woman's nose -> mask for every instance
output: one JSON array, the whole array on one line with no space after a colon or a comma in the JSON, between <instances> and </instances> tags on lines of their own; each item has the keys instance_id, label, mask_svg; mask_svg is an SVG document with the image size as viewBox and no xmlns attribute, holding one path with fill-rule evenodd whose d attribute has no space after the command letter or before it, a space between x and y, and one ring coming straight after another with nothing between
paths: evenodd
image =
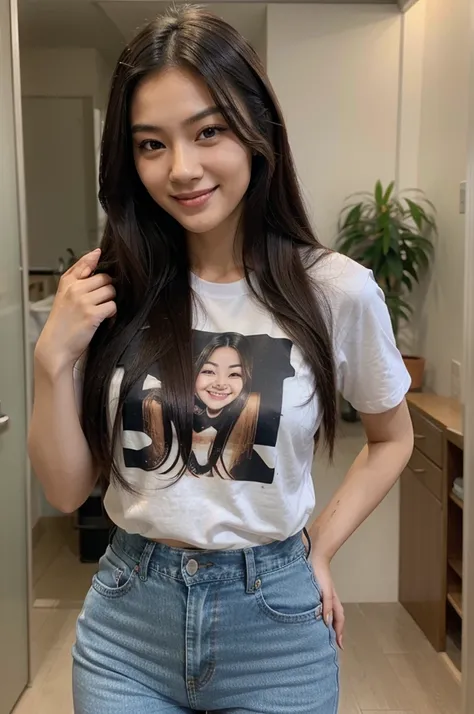
<instances>
[{"instance_id":1,"label":"woman's nose","mask_svg":"<svg viewBox=\"0 0 474 714\"><path fill-rule=\"evenodd\" d=\"M199 161L197 151L191 147L181 147L174 148L172 158L172 162L170 174L170 181L173 183L185 184L198 179L202 178L203 171Z\"/></svg>"}]
</instances>

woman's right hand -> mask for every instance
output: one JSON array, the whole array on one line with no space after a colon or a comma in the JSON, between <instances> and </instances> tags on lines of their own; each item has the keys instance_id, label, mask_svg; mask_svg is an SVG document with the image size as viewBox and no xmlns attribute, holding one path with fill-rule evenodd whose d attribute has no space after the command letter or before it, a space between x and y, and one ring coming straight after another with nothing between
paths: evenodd
<instances>
[{"instance_id":1,"label":"woman's right hand","mask_svg":"<svg viewBox=\"0 0 474 714\"><path fill-rule=\"evenodd\" d=\"M106 319L116 315L115 292L111 278L105 274L91 275L97 266L101 252L98 248L80 258L73 266L62 275L49 317L41 333L35 348L35 358L48 371L56 372L73 365L86 349L99 326Z\"/></svg>"}]
</instances>

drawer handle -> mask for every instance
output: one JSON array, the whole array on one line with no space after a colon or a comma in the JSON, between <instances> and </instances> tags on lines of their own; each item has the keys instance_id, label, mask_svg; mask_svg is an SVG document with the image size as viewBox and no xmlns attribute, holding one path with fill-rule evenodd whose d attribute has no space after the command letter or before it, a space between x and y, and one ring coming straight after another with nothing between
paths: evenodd
<instances>
[{"instance_id":1,"label":"drawer handle","mask_svg":"<svg viewBox=\"0 0 474 714\"><path fill-rule=\"evenodd\" d=\"M424 435L415 433L414 436L415 439L418 440L422 440L426 438L426 436Z\"/></svg>"},{"instance_id":2,"label":"drawer handle","mask_svg":"<svg viewBox=\"0 0 474 714\"><path fill-rule=\"evenodd\" d=\"M419 474L426 473L426 469L422 468L412 468L413 472Z\"/></svg>"}]
</instances>

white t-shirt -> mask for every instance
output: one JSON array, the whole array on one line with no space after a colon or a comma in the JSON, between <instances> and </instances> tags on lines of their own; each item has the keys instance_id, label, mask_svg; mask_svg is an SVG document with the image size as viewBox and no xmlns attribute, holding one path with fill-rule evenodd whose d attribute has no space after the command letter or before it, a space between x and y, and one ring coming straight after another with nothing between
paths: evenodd
<instances>
[{"instance_id":1,"label":"white t-shirt","mask_svg":"<svg viewBox=\"0 0 474 714\"><path fill-rule=\"evenodd\" d=\"M151 368L127 397L122 416L121 435L115 457L122 474L140 495L133 495L110 484L105 497L105 507L112 521L124 530L155 539L174 539L205 549L236 549L285 539L303 529L316 503L311 473L315 434L323 418L317 397L307 401L312 392L312 374L303 357L266 310L256 302L244 280L228 284L206 282L192 274L192 287L199 297L193 325L193 348L196 360L196 377L192 454L185 474L177 480L173 478L180 470L173 424L168 423L160 400L161 382L157 370ZM339 391L359 412L380 413L399 405L409 388L410 378L396 345L384 296L368 270L343 255L333 252L318 262L310 271L327 296L333 316L334 347ZM125 354L111 382L109 418L114 421L121 381L134 352L133 342Z\"/></svg>"}]
</instances>

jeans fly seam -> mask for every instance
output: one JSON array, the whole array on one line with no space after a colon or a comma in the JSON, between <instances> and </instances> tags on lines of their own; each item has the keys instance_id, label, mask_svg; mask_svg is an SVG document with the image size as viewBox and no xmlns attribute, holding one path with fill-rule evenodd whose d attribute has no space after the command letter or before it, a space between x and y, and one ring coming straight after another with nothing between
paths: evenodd
<instances>
[{"instance_id":1,"label":"jeans fly seam","mask_svg":"<svg viewBox=\"0 0 474 714\"><path fill-rule=\"evenodd\" d=\"M216 669L216 665L215 654L217 639L218 611L219 592L216 590L213 602L212 611L212 615L210 645L210 655L208 667L204 675L197 684L197 689L202 689L209 683L213 676Z\"/></svg>"}]
</instances>

